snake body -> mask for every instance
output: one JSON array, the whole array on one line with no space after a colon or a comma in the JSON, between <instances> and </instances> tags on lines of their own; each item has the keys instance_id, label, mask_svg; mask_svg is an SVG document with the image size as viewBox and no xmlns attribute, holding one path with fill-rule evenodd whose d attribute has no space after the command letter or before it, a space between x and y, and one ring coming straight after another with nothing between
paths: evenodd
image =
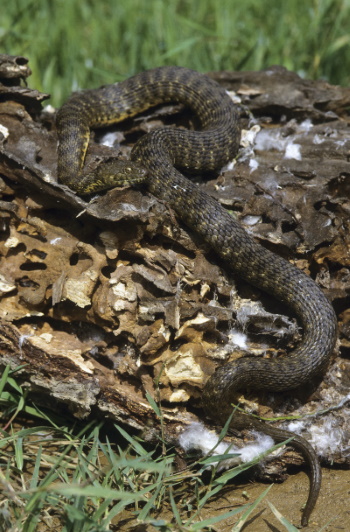
<instances>
[{"instance_id":1,"label":"snake body","mask_svg":"<svg viewBox=\"0 0 350 532\"><path fill-rule=\"evenodd\" d=\"M292 264L258 244L216 200L206 194L194 183L185 178L179 169L197 171L218 170L236 155L239 147L240 133L236 108L226 91L210 78L193 71L178 67L163 67L141 73L120 83L74 94L59 111L57 117L57 129L59 138L58 159L58 179L81 194L128 183L144 181L152 194L169 204L183 222L200 235L226 262L231 269L250 283L262 289L290 307L303 327L303 338L299 346L286 356L270 359L245 357L222 366L209 378L203 393L203 405L213 419L222 419L228 412L236 390L251 388L257 390L282 391L295 388L326 371L336 340L336 318L332 306L315 282ZM89 140L90 128L102 126L120 121L158 104L166 102L179 102L191 108L200 120L202 130L194 131L165 127L152 131L136 142L131 153L131 161L121 163L120 172L114 168L97 176L83 173L85 155ZM312 469L310 495L303 514L302 523L306 524L317 498L320 484L320 469L313 449L303 438L295 436L291 444L300 449L311 463ZM260 423L259 428L281 442L292 435L288 432ZM238 421L245 426L256 425L245 416Z\"/></svg>"}]
</instances>

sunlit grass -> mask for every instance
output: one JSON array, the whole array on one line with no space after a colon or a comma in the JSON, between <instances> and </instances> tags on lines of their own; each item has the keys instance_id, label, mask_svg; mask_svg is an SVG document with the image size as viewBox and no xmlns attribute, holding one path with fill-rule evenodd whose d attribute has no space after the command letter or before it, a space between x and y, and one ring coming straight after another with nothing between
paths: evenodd
<instances>
[{"instance_id":1,"label":"sunlit grass","mask_svg":"<svg viewBox=\"0 0 350 532\"><path fill-rule=\"evenodd\" d=\"M210 517L203 517L202 513L209 501L218 497L227 484L238 475L254 465L282 444L275 446L251 461L218 473L217 464L231 457L229 453L190 460L188 466L181 470L176 469L176 450L167 448L161 438L158 445L148 445L137 436L119 426L93 420L86 422L76 422L28 404L22 387L13 379L16 373L6 367L0 381L0 403L2 412L0 434L0 530L29 532L50 530L92 532L119 530L119 524L127 509L129 522L150 524L162 531L179 530L186 532L205 531L226 519L236 520L235 530L240 530L268 492L269 487L255 501L214 514ZM15 417L20 413L26 415L23 428ZM229 421L220 433L220 440L224 437L228 429ZM161 408L152 401L156 411L161 416ZM205 472L208 480L203 480Z\"/></svg>"},{"instance_id":2,"label":"sunlit grass","mask_svg":"<svg viewBox=\"0 0 350 532\"><path fill-rule=\"evenodd\" d=\"M161 0L99 0L13 0L2 10L0 22L0 43L2 52L29 56L33 73L29 85L52 94L52 103L57 106L74 90L118 81L144 69L167 64L181 65L202 71L219 70L258 70L277 63L311 78L323 77L333 83L347 85L349 81L350 64L348 23L350 16L350 0L295 0L288 2L270 0L267 4L258 0L203 0L199 3L188 0L174 0L168 3Z\"/></svg>"}]
</instances>

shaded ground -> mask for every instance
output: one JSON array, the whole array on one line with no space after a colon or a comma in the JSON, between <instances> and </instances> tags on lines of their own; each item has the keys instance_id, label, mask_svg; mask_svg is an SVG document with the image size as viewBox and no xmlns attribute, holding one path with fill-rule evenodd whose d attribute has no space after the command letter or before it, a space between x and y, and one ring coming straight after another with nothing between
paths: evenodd
<instances>
[{"instance_id":1,"label":"shaded ground","mask_svg":"<svg viewBox=\"0 0 350 532\"><path fill-rule=\"evenodd\" d=\"M350 518L349 496L350 490L350 472L341 470L333 471L324 468L322 490L316 507L311 517L309 526L303 529L307 532L316 532L327 523L331 523L325 530L329 531L342 530L348 530ZM275 485L266 497L281 513L285 517L296 526L299 526L298 516L297 512L302 506L304 500L303 495L307 489L308 481L306 474L301 472L289 477L284 483ZM242 530L249 532L284 532L285 528L280 525L264 499L255 512L253 517ZM262 486L255 483L250 485L242 486L242 490L246 491L250 500L254 500L262 491ZM229 530L229 522L226 529ZM220 530L225 531L225 527Z\"/></svg>"},{"instance_id":2,"label":"shaded ground","mask_svg":"<svg viewBox=\"0 0 350 532\"><path fill-rule=\"evenodd\" d=\"M285 528L278 521L271 511L267 501L271 502L279 511L286 518L297 527L299 526L298 510L302 507L305 492L308 488L308 480L305 473L300 472L290 476L284 483L275 485L254 512L252 517L241 530L245 532L285 532ZM327 532L348 531L350 518L349 496L350 492L350 471L323 469L323 485L318 503L313 513L308 527L301 529L306 532L316 532L329 523L323 530ZM217 501L209 501L201 515L202 519L222 514L237 506L252 502L266 489L266 485L254 482L249 484L237 484L235 488L228 488L221 493ZM151 526L137 525L129 513L125 512L117 521L121 531L125 532L131 529L140 532L156 532L156 528ZM213 529L223 532L229 532L237 521L236 517L222 522ZM172 513L163 512L160 517L171 519Z\"/></svg>"},{"instance_id":3,"label":"shaded ground","mask_svg":"<svg viewBox=\"0 0 350 532\"><path fill-rule=\"evenodd\" d=\"M266 497L260 504L241 531L248 532L285 532L285 528L278 521L271 511L267 501L271 502L279 511L286 518L297 527L299 526L298 511L302 506L305 492L308 486L308 480L305 473L301 472L291 475L283 484L275 484ZM313 513L308 527L301 529L306 532L316 532L329 523L323 530L327 532L348 531L350 518L349 496L350 492L350 471L323 469L323 485L317 505ZM209 501L201 515L203 520L226 512L236 506L240 506L248 502L253 502L267 486L255 482L247 484L237 484L235 488L228 488L221 493L217 501ZM156 528L151 526L137 525L129 513L125 512L117 521L122 532L132 529L141 532L155 532ZM237 521L236 517L222 522L214 529L222 532L229 532ZM160 517L171 519L171 513L163 512Z\"/></svg>"}]
</instances>

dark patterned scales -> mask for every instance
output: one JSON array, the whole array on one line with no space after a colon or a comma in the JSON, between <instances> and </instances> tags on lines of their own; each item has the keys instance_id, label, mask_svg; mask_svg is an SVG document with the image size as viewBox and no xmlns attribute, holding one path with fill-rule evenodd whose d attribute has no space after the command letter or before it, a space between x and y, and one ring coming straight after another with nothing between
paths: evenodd
<instances>
[{"instance_id":1,"label":"dark patterned scales","mask_svg":"<svg viewBox=\"0 0 350 532\"><path fill-rule=\"evenodd\" d=\"M60 181L82 194L110 187L145 181L150 192L170 205L184 222L203 237L237 274L289 306L297 316L304 330L303 339L297 348L286 356L273 359L242 358L219 368L206 384L203 395L203 405L211 417L222 420L229 412L234 393L239 389L248 388L281 391L297 387L326 370L336 339L336 320L332 306L314 281L287 261L259 245L219 203L182 175L177 169L204 170L218 170L235 156L239 147L240 131L235 106L223 88L205 76L187 69L175 67L164 67L141 73L121 83L74 94L57 114L57 126L59 138L58 175ZM163 102L181 102L193 110L201 121L202 131L191 131L164 127L153 131L142 137L133 148L130 162L109 163L100 168L96 174L83 175L82 170L91 127L98 127L117 122ZM306 524L316 501L320 486L321 474L317 458L310 444L301 437L295 436L291 444L298 448L310 462L312 467L310 495L303 513L302 524ZM241 414L233 419L240 426L254 426L281 442L292 435L288 432L254 421Z\"/></svg>"}]
</instances>

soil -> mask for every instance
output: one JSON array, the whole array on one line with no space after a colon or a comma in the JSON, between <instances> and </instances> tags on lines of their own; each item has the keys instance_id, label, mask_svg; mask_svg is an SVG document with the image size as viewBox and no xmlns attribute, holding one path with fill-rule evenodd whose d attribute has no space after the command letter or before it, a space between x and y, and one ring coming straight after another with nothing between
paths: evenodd
<instances>
[{"instance_id":1,"label":"soil","mask_svg":"<svg viewBox=\"0 0 350 532\"><path fill-rule=\"evenodd\" d=\"M296 527L300 529L300 522L301 510L308 487L308 479L306 473L299 472L292 475L283 483L274 485L265 499L263 499L242 528L242 532L285 532L286 528L279 522L270 509L268 502L272 503L281 514ZM350 507L349 503L350 487L350 470L332 470L323 468L323 483L319 499L310 520L309 526L301 529L305 532L336 532L350 532ZM238 484L225 490L216 501L209 501L200 515L202 519L208 519L227 512L248 502L252 502L266 489L267 485L256 482ZM129 513L125 511L118 519L119 531L124 532L131 530L139 532L156 532L160 530L150 525L137 525ZM216 524L213 529L219 532L230 532L239 519L235 516ZM162 512L157 518L171 519L173 515L169 512Z\"/></svg>"}]
</instances>

